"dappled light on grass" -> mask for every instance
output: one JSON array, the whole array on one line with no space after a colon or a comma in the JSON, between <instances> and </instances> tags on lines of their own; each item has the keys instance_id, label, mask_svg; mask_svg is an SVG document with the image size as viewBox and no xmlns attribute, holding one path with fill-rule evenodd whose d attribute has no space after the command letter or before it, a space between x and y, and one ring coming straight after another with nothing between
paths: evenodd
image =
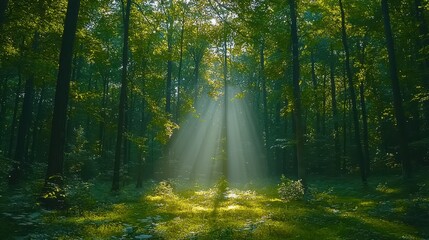
<instances>
[{"instance_id":1,"label":"dappled light on grass","mask_svg":"<svg viewBox=\"0 0 429 240\"><path fill-rule=\"evenodd\" d=\"M314 185L310 184L308 198L299 200L282 200L274 184L258 187L236 188L222 179L210 187L189 186L179 180L172 180L146 184L144 191L137 193L134 187L124 187L122 194L114 200L107 198L106 193L95 192L94 198L98 203L96 208L85 208L81 211L51 211L41 213L39 225L30 239L203 239L256 239L260 240L287 239L349 239L427 239L429 235L428 225L429 201L426 185L422 184L418 193L400 195L402 188L398 188L398 194L383 193L377 190L380 181L369 182L369 188L364 189L355 187L361 184L357 181L321 181ZM389 182L385 186L395 186Z\"/></svg>"}]
</instances>

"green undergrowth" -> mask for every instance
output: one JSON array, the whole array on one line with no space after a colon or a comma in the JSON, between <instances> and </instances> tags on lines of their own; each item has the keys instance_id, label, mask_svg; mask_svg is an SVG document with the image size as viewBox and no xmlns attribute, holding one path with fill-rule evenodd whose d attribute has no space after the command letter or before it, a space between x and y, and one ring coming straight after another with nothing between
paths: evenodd
<instances>
[{"instance_id":1,"label":"green undergrowth","mask_svg":"<svg viewBox=\"0 0 429 240\"><path fill-rule=\"evenodd\" d=\"M136 189L132 186L125 186L120 193L113 194L109 192L110 184L97 182L85 187L89 192L78 193L65 211L47 211L31 204L31 198L21 195L2 196L0 225L8 228L0 233L7 239L188 239L429 239L429 180L419 176L415 182L404 185L398 175L387 177L372 177L365 187L356 178L311 179L306 196L299 200L284 201L279 195L277 183L255 184L244 186L233 186L222 180L212 186L206 187L198 186L174 180L158 182L149 182L141 189ZM9 205L18 198L22 201L28 205Z\"/></svg>"}]
</instances>

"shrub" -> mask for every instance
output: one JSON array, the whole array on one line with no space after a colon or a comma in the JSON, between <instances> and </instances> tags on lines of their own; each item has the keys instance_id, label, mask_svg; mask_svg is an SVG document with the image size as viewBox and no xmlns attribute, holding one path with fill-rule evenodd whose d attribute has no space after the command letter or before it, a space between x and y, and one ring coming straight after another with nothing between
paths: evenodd
<instances>
[{"instance_id":1,"label":"shrub","mask_svg":"<svg viewBox=\"0 0 429 240\"><path fill-rule=\"evenodd\" d=\"M174 194L172 185L167 181L160 181L156 186L154 190L154 193L159 196L167 196L171 197L175 196Z\"/></svg>"},{"instance_id":2,"label":"shrub","mask_svg":"<svg viewBox=\"0 0 429 240\"><path fill-rule=\"evenodd\" d=\"M278 186L278 192L280 196L281 199L287 202L290 201L296 200L300 200L304 198L304 187L302 183L302 180L297 180L295 181L287 178L283 175L282 175L280 184Z\"/></svg>"}]
</instances>

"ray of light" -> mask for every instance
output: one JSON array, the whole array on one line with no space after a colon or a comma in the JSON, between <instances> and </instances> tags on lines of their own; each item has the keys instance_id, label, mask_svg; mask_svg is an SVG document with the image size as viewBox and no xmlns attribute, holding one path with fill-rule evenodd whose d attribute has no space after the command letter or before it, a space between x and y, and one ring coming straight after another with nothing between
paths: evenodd
<instances>
[{"instance_id":1,"label":"ray of light","mask_svg":"<svg viewBox=\"0 0 429 240\"><path fill-rule=\"evenodd\" d=\"M171 153L170 160L177 176L204 184L211 184L219 178L222 174L222 131L225 111L223 101L214 99L208 96L205 96L199 99L196 109L196 113L189 114L179 130L170 148ZM256 178L264 176L266 168L264 150L262 143L262 136L258 127L255 115L247 103L246 97L241 98L233 97L241 92L236 88L230 87L227 105L227 119L226 117L228 146L227 147L228 181L235 183L246 183Z\"/></svg>"}]
</instances>

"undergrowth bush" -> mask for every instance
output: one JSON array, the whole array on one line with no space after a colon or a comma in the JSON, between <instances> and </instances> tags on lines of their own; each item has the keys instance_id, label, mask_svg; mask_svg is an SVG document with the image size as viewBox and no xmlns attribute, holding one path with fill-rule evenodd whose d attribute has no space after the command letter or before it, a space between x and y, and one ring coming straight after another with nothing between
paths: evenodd
<instances>
[{"instance_id":1,"label":"undergrowth bush","mask_svg":"<svg viewBox=\"0 0 429 240\"><path fill-rule=\"evenodd\" d=\"M301 180L292 180L287 178L283 175L282 174L281 181L278 186L278 192L280 196L281 199L287 202L290 201L296 200L300 200L304 198L304 187Z\"/></svg>"},{"instance_id":2,"label":"undergrowth bush","mask_svg":"<svg viewBox=\"0 0 429 240\"><path fill-rule=\"evenodd\" d=\"M167 196L171 197L175 196L173 189L173 187L170 182L166 181L161 181L155 186L154 193L159 196Z\"/></svg>"},{"instance_id":3,"label":"undergrowth bush","mask_svg":"<svg viewBox=\"0 0 429 240\"><path fill-rule=\"evenodd\" d=\"M68 210L74 213L79 214L86 210L89 210L97 206L97 202L91 193L91 188L93 185L92 183L84 181L78 178L74 178L68 180L64 190L65 196L67 202Z\"/></svg>"}]
</instances>

